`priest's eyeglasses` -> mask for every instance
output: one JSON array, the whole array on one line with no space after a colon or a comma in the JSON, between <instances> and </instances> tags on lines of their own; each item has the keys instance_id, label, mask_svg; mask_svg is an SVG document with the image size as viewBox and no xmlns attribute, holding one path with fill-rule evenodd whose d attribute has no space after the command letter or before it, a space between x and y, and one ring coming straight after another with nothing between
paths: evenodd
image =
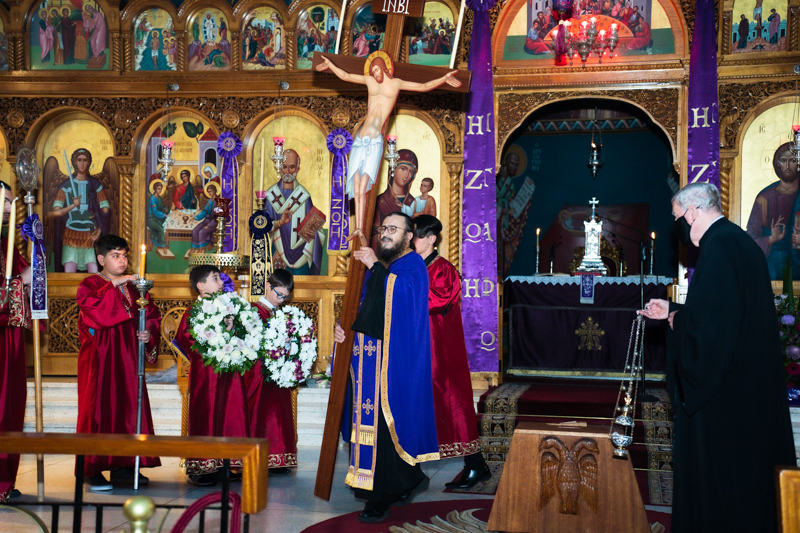
<instances>
[{"instance_id":1,"label":"priest's eyeglasses","mask_svg":"<svg viewBox=\"0 0 800 533\"><path fill-rule=\"evenodd\" d=\"M378 235L379 234L387 233L391 235L395 234L398 230L402 230L404 232L406 231L405 228L401 228L393 225L385 226L387 225L382 225L377 228Z\"/></svg>"}]
</instances>

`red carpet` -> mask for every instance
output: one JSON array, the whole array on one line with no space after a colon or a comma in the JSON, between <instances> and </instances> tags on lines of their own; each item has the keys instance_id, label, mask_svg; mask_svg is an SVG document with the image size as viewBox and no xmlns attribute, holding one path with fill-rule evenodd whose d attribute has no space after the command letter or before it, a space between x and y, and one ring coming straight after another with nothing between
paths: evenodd
<instances>
[{"instance_id":1,"label":"red carpet","mask_svg":"<svg viewBox=\"0 0 800 533\"><path fill-rule=\"evenodd\" d=\"M416 503L403 507L392 506L390 516L379 524L364 524L357 521L357 512L351 513L330 519L305 529L302 533L388 533L392 527L392 533L432 533L446 531L450 533L485 531L493 500L488 498L480 500L458 500ZM671 514L647 511L648 520L650 521L653 533L669 533Z\"/></svg>"}]
</instances>

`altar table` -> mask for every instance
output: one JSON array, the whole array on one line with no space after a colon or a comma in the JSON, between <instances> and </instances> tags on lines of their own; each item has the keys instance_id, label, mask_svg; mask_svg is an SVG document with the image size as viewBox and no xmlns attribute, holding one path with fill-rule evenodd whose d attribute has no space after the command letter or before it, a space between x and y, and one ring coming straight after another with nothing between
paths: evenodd
<instances>
[{"instance_id":1,"label":"altar table","mask_svg":"<svg viewBox=\"0 0 800 533\"><path fill-rule=\"evenodd\" d=\"M640 309L640 276L622 277L594 277L594 303L581 304L581 276L537 276L525 277L513 276L504 281L504 309L509 329L509 372L526 373L530 371L575 371L579 374L616 373L623 372L636 310ZM665 321L645 320L645 372L665 372L666 336ZM672 282L671 278L644 276L644 302L654 298L667 298L667 283Z\"/></svg>"}]
</instances>

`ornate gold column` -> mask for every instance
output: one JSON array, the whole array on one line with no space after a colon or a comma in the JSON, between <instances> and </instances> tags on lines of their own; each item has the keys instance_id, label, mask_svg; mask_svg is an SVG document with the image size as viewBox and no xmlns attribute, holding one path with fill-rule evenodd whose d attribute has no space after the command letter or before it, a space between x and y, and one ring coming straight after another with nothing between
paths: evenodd
<instances>
[{"instance_id":1,"label":"ornate gold column","mask_svg":"<svg viewBox=\"0 0 800 533\"><path fill-rule=\"evenodd\" d=\"M787 51L795 51L800 50L800 5L793 5L788 7L787 28Z\"/></svg>"},{"instance_id":2,"label":"ornate gold column","mask_svg":"<svg viewBox=\"0 0 800 533\"><path fill-rule=\"evenodd\" d=\"M183 71L187 70L186 45L186 32L184 31L182 32L177 32L177 56L176 65L178 71Z\"/></svg>"},{"instance_id":3,"label":"ornate gold column","mask_svg":"<svg viewBox=\"0 0 800 533\"><path fill-rule=\"evenodd\" d=\"M295 36L295 31L292 29L285 28L286 42L286 56L285 69L296 69L297 67L296 63L297 53L297 44Z\"/></svg>"},{"instance_id":4,"label":"ornate gold column","mask_svg":"<svg viewBox=\"0 0 800 533\"><path fill-rule=\"evenodd\" d=\"M463 165L463 161L446 163L450 181L449 227L448 238L448 259L460 273L460 258L461 212L461 174Z\"/></svg>"},{"instance_id":5,"label":"ornate gold column","mask_svg":"<svg viewBox=\"0 0 800 533\"><path fill-rule=\"evenodd\" d=\"M122 72L130 72L134 71L134 53L132 45L132 36L130 33L122 34L122 45L123 63Z\"/></svg>"},{"instance_id":6,"label":"ornate gold column","mask_svg":"<svg viewBox=\"0 0 800 533\"><path fill-rule=\"evenodd\" d=\"M116 159L117 165L120 175L120 205L129 207L127 209L123 209L120 224L120 236L127 240L129 243L133 242L133 226L132 222L133 200L133 182L138 164L133 162L127 159Z\"/></svg>"},{"instance_id":7,"label":"ornate gold column","mask_svg":"<svg viewBox=\"0 0 800 533\"><path fill-rule=\"evenodd\" d=\"M333 275L338 277L339 276L346 277L349 266L350 256L337 255L336 258L336 267L335 271Z\"/></svg>"},{"instance_id":8,"label":"ornate gold column","mask_svg":"<svg viewBox=\"0 0 800 533\"><path fill-rule=\"evenodd\" d=\"M7 33L8 41L8 48L7 52L8 68L9 71L17 70L16 63L16 48L17 44L16 39L17 34L13 33Z\"/></svg>"},{"instance_id":9,"label":"ornate gold column","mask_svg":"<svg viewBox=\"0 0 800 533\"><path fill-rule=\"evenodd\" d=\"M114 32L110 32L110 41L111 63L110 67L112 71L119 72L123 70L122 55L122 45L120 32L116 31Z\"/></svg>"},{"instance_id":10,"label":"ornate gold column","mask_svg":"<svg viewBox=\"0 0 800 533\"><path fill-rule=\"evenodd\" d=\"M15 52L14 56L16 61L15 70L27 70L26 66L25 57L25 34L21 33L14 34L14 40L16 43L14 52Z\"/></svg>"},{"instance_id":11,"label":"ornate gold column","mask_svg":"<svg viewBox=\"0 0 800 533\"><path fill-rule=\"evenodd\" d=\"M722 209L723 213L727 218L731 218L732 182L732 177L736 157L738 156L738 151L732 150L720 150L720 190Z\"/></svg>"},{"instance_id":12,"label":"ornate gold column","mask_svg":"<svg viewBox=\"0 0 800 533\"><path fill-rule=\"evenodd\" d=\"M231 71L238 71L242 70L241 53L241 44L240 46L241 32L236 32L231 35L232 56L231 59Z\"/></svg>"}]
</instances>

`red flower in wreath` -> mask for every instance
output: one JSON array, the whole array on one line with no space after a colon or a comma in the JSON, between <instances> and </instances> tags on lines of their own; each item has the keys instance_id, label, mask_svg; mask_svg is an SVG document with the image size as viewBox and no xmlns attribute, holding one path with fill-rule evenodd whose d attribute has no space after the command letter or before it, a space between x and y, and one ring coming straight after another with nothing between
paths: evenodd
<instances>
[{"instance_id":1,"label":"red flower in wreath","mask_svg":"<svg viewBox=\"0 0 800 533\"><path fill-rule=\"evenodd\" d=\"M786 366L786 370L789 375L794 376L800 375L800 363L794 362L787 364Z\"/></svg>"}]
</instances>

